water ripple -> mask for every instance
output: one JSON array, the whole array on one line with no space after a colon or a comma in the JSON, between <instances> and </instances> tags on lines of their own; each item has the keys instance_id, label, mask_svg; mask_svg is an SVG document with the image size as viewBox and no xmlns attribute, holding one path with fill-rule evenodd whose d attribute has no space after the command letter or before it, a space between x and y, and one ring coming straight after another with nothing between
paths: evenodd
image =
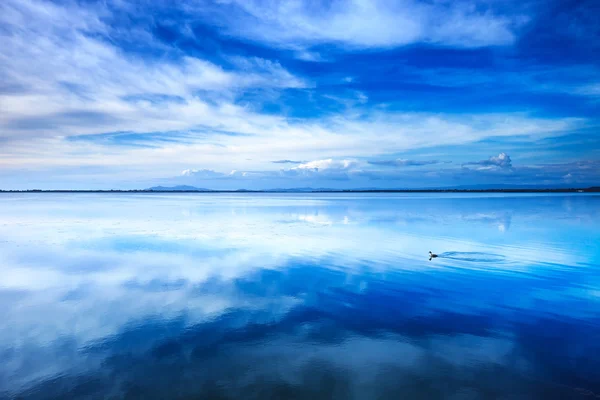
<instances>
[{"instance_id":1,"label":"water ripple","mask_svg":"<svg viewBox=\"0 0 600 400\"><path fill-rule=\"evenodd\" d=\"M498 254L489 253L481 252L459 252L452 251L448 252L445 252L438 255L438 258L442 258L461 261L475 262L486 263L501 263L505 262L506 258L504 255Z\"/></svg>"}]
</instances>

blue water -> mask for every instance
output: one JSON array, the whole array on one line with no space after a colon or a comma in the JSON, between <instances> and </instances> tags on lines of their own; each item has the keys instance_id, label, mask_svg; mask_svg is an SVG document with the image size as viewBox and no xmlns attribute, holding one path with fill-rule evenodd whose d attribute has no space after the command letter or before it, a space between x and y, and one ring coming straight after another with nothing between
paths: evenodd
<instances>
[{"instance_id":1,"label":"blue water","mask_svg":"<svg viewBox=\"0 0 600 400\"><path fill-rule=\"evenodd\" d=\"M1 194L0 199L0 398L41 399L588 399L600 397L600 196L580 195L284 194ZM429 250L440 255L429 262Z\"/></svg>"}]
</instances>

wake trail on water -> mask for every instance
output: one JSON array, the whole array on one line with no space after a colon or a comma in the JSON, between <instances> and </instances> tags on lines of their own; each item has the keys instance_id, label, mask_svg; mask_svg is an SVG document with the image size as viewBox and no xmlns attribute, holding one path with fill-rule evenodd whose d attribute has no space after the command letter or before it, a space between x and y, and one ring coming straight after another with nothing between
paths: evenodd
<instances>
[{"instance_id":1,"label":"wake trail on water","mask_svg":"<svg viewBox=\"0 0 600 400\"><path fill-rule=\"evenodd\" d=\"M480 252L443 252L445 253L438 254L438 258L443 258L453 260L473 262L494 262L496 263L505 261L505 256L499 254L495 254Z\"/></svg>"}]
</instances>

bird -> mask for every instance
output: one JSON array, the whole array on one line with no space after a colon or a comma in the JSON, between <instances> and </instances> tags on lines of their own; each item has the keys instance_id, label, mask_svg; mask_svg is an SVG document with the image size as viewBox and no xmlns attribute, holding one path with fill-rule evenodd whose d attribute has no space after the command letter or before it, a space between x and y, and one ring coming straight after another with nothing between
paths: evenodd
<instances>
[{"instance_id":1,"label":"bird","mask_svg":"<svg viewBox=\"0 0 600 400\"><path fill-rule=\"evenodd\" d=\"M430 262L433 258L437 258L438 256L439 255L432 253L430 250L429 253L429 258Z\"/></svg>"}]
</instances>

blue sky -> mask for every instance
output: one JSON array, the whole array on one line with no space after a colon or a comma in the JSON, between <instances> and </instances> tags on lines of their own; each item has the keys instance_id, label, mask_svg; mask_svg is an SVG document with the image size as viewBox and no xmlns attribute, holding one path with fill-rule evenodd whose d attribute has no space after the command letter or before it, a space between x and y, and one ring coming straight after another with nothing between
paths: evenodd
<instances>
[{"instance_id":1,"label":"blue sky","mask_svg":"<svg viewBox=\"0 0 600 400\"><path fill-rule=\"evenodd\" d=\"M182 184L215 189L319 187L338 188L405 188L461 186L588 186L600 183L600 39L600 7L596 1L364 1L198 1L88 0L74 1L2 0L0 7L0 189L123 189Z\"/></svg>"}]
</instances>

